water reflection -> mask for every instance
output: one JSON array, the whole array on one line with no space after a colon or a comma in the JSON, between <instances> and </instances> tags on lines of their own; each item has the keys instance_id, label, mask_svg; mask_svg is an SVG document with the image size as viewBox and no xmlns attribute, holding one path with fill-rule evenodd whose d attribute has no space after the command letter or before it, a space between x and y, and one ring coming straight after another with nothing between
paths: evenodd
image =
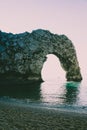
<instances>
[{"instance_id":1,"label":"water reflection","mask_svg":"<svg viewBox=\"0 0 87 130\"><path fill-rule=\"evenodd\" d=\"M49 103L53 105L54 103L54 105L60 103L60 105L63 101L63 97L62 96L65 90L64 91L63 83L59 82L43 82L41 85L41 90L42 102L47 103Z\"/></svg>"},{"instance_id":2,"label":"water reflection","mask_svg":"<svg viewBox=\"0 0 87 130\"><path fill-rule=\"evenodd\" d=\"M18 85L20 84L16 84L14 85L13 83L13 85L9 83L7 84L9 85L4 85L0 86L0 97L4 97L5 96L6 97L20 99L28 99L35 100L39 100L41 95L40 94L40 83L39 82L35 82L29 83L29 82L26 84L22 84Z\"/></svg>"},{"instance_id":3,"label":"water reflection","mask_svg":"<svg viewBox=\"0 0 87 130\"><path fill-rule=\"evenodd\" d=\"M66 92L64 94L65 99L64 102L66 104L74 104L72 103L76 104L78 102L78 98L79 90L80 83L76 82L69 82L65 84L66 90Z\"/></svg>"},{"instance_id":4,"label":"water reflection","mask_svg":"<svg viewBox=\"0 0 87 130\"><path fill-rule=\"evenodd\" d=\"M64 83L63 81L60 81L56 82L42 82L44 83L35 82L22 85L11 86L7 85L9 86L0 86L0 98L5 97L3 96L11 98L18 99L20 100L21 99L25 101L26 98L28 100L26 101L31 101L35 103L40 103L50 105L54 105L58 106L56 105L67 104L65 105L70 104L70 105L73 104L75 105L78 101L78 99L79 89L80 83L74 82L68 82Z\"/></svg>"},{"instance_id":5,"label":"water reflection","mask_svg":"<svg viewBox=\"0 0 87 130\"><path fill-rule=\"evenodd\" d=\"M45 82L41 84L41 90L42 102L47 103L49 103L53 105L54 103L54 105L61 104L76 104L78 100L79 89L80 83L74 82L69 82L65 83L61 82Z\"/></svg>"}]
</instances>

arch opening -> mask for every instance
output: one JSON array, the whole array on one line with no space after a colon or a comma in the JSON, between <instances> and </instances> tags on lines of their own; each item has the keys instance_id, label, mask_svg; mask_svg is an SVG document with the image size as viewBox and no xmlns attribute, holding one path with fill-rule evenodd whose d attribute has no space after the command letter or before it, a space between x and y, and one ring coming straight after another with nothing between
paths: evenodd
<instances>
[{"instance_id":1,"label":"arch opening","mask_svg":"<svg viewBox=\"0 0 87 130\"><path fill-rule=\"evenodd\" d=\"M57 56L53 54L49 54L45 56L47 57L45 58L47 58L43 65L43 67L41 71L41 76L43 81L53 81L66 80L65 76L66 74L66 73L63 69Z\"/></svg>"}]
</instances>

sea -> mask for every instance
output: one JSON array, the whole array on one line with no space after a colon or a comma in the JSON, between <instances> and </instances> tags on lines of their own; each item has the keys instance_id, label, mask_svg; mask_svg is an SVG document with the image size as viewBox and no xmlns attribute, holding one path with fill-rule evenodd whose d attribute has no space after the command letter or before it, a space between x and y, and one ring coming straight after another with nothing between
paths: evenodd
<instances>
[{"instance_id":1,"label":"sea","mask_svg":"<svg viewBox=\"0 0 87 130\"><path fill-rule=\"evenodd\" d=\"M87 114L87 71L86 66L87 68L86 54L86 45L85 47L82 45L77 45L76 48L77 56L81 70L81 72L83 79L81 82L77 82L71 81L69 83L66 79L64 74L60 72L61 66L60 68L58 64L59 70L60 71L52 71L52 64L54 62L51 56L50 58L51 60L48 66L48 67L50 70L46 68L42 71L42 76L44 80L43 82L34 82L20 85L20 84L16 86L16 85L9 86L8 84L4 87L0 86L0 102L2 103L6 103L8 104L21 106L25 107L29 107L40 108L58 110L69 111L73 111ZM46 66L46 62L48 62L47 60L44 64L44 66ZM57 68L58 67L54 67L55 65L55 63L53 67L53 68ZM47 79L47 72L49 78ZM43 73L45 73L46 74L44 77ZM49 77L49 74L50 75L52 76ZM51 67L50 68L49 66L51 65ZM56 77L57 74L57 79ZM55 76L55 80L54 78Z\"/></svg>"}]
</instances>

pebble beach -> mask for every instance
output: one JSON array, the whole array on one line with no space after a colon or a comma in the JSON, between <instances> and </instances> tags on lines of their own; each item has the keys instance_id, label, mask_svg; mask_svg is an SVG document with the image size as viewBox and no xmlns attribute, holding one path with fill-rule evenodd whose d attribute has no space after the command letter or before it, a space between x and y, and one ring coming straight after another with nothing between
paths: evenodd
<instances>
[{"instance_id":1,"label":"pebble beach","mask_svg":"<svg viewBox=\"0 0 87 130\"><path fill-rule=\"evenodd\" d=\"M87 114L81 113L67 112L59 110L54 110L41 108L23 107L9 104L1 103L0 104L0 130L87 130Z\"/></svg>"}]
</instances>

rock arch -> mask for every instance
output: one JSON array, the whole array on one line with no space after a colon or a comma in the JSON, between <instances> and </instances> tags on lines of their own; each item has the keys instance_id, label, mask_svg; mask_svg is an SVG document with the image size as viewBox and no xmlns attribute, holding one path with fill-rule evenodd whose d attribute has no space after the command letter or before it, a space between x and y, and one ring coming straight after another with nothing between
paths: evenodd
<instances>
[{"instance_id":1,"label":"rock arch","mask_svg":"<svg viewBox=\"0 0 87 130\"><path fill-rule=\"evenodd\" d=\"M81 81L82 79L81 72L80 74L80 69L76 54L75 48L73 44L65 35L61 35L53 34L50 32L46 30L45 30L40 29L36 30L31 33L26 32L21 34L17 34L7 33L0 32L0 63L1 61L0 68L0 75L7 73L11 73L13 76L13 73L12 72L17 73L18 73L21 75L25 75L25 77L29 79L40 80L41 78L41 70L43 66L43 64L47 54L54 54L59 58L61 65L66 72L66 77L68 81Z\"/></svg>"}]
</instances>

